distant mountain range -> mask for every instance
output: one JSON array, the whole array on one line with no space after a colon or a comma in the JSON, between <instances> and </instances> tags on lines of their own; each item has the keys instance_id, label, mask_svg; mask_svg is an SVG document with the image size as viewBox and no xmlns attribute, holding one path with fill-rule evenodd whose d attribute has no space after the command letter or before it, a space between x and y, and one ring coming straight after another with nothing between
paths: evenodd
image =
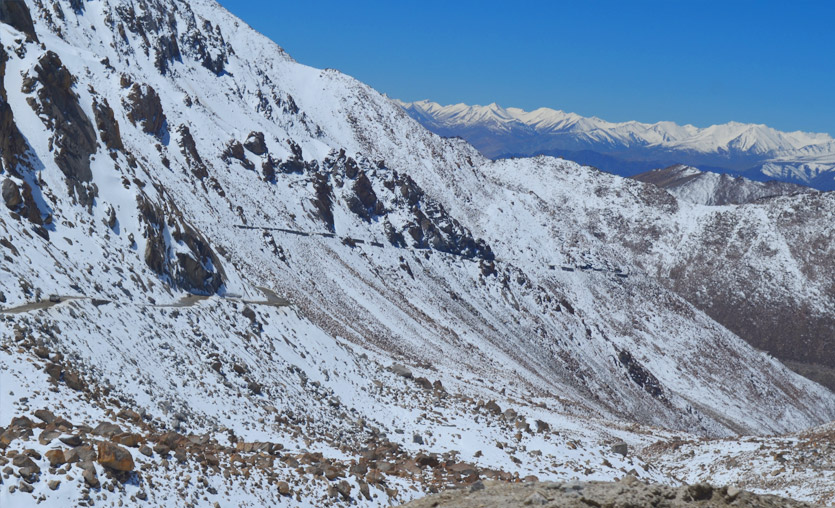
<instances>
[{"instance_id":1,"label":"distant mountain range","mask_svg":"<svg viewBox=\"0 0 835 508\"><path fill-rule=\"evenodd\" d=\"M736 185L735 197L751 200L762 186L745 180L709 185L716 177L684 168L653 175L654 185L551 157L489 160L463 140L433 135L385 96L339 71L308 68L212 0L0 1L0 470L0 507L129 506L349 506L359 508L395 507L427 493L455 487L472 493L495 481L524 486L539 481L611 481L628 476L675 486L703 481L686 495L703 505L733 498L737 508L749 496L718 485L793 496L818 506L835 504L835 456L825 450L835 429L835 391L835 370L835 192L793 193L736 206L703 206ZM750 141L768 152L770 143L809 146L814 135L755 135ZM711 190L699 205L674 195L689 185Z\"/></svg>"},{"instance_id":2,"label":"distant mountain range","mask_svg":"<svg viewBox=\"0 0 835 508\"><path fill-rule=\"evenodd\" d=\"M516 108L504 108L494 103L486 106L458 104L446 106L425 100L410 103L398 101L401 107L413 118L430 130L442 136L464 138L486 156L494 159L524 156L547 155L562 157L623 176L631 176L653 169L683 164L720 173L729 173L760 181L774 180L802 184L822 190L835 190L835 139L825 133L782 132L763 125L732 122L703 128L666 122L647 124L634 121L617 123L541 107L531 112Z\"/></svg>"}]
</instances>

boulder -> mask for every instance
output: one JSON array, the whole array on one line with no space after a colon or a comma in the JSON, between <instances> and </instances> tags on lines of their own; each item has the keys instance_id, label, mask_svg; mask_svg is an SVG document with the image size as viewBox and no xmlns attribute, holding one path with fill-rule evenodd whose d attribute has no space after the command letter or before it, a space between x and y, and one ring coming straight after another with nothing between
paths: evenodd
<instances>
[{"instance_id":1,"label":"boulder","mask_svg":"<svg viewBox=\"0 0 835 508\"><path fill-rule=\"evenodd\" d=\"M60 441L68 446L75 447L79 446L83 443L80 437L75 435L71 435L69 436L64 436L59 438Z\"/></svg>"},{"instance_id":2,"label":"boulder","mask_svg":"<svg viewBox=\"0 0 835 508\"><path fill-rule=\"evenodd\" d=\"M40 472L40 469L37 465L28 455L22 454L18 454L13 458L12 463L15 466L21 469L21 475L26 476L29 475L23 475L23 470L27 469L36 473Z\"/></svg>"},{"instance_id":3,"label":"boulder","mask_svg":"<svg viewBox=\"0 0 835 508\"><path fill-rule=\"evenodd\" d=\"M117 413L117 417L123 419L136 422L141 419L141 415L135 411L128 409L122 409Z\"/></svg>"},{"instance_id":4,"label":"boulder","mask_svg":"<svg viewBox=\"0 0 835 508\"><path fill-rule=\"evenodd\" d=\"M53 449L55 450L50 450L45 453L45 456L49 462L52 467L63 465L66 461L64 453L61 449Z\"/></svg>"},{"instance_id":5,"label":"boulder","mask_svg":"<svg viewBox=\"0 0 835 508\"><path fill-rule=\"evenodd\" d=\"M95 488L99 486L99 482L95 468L92 462L86 461L78 464L82 471L82 476L87 484L91 487Z\"/></svg>"},{"instance_id":6,"label":"boulder","mask_svg":"<svg viewBox=\"0 0 835 508\"><path fill-rule=\"evenodd\" d=\"M268 150L266 144L264 134L261 132L251 132L247 138L243 145L247 150L258 156L266 154Z\"/></svg>"},{"instance_id":7,"label":"boulder","mask_svg":"<svg viewBox=\"0 0 835 508\"><path fill-rule=\"evenodd\" d=\"M502 414L502 411L500 407L494 400L491 400L485 404L484 407L486 410L492 414L497 416Z\"/></svg>"},{"instance_id":8,"label":"boulder","mask_svg":"<svg viewBox=\"0 0 835 508\"><path fill-rule=\"evenodd\" d=\"M15 182L8 178L6 178L2 184L2 197L7 208L14 210L18 209L23 204L23 200L19 188Z\"/></svg>"},{"instance_id":9,"label":"boulder","mask_svg":"<svg viewBox=\"0 0 835 508\"><path fill-rule=\"evenodd\" d=\"M142 442L142 436L138 434L130 433L121 433L123 434L118 434L111 437L111 440L116 443L121 445L135 448L139 446Z\"/></svg>"},{"instance_id":10,"label":"boulder","mask_svg":"<svg viewBox=\"0 0 835 508\"><path fill-rule=\"evenodd\" d=\"M404 366L400 364L395 363L390 366L389 370L393 373L399 376L409 379L413 377L411 370Z\"/></svg>"},{"instance_id":11,"label":"boulder","mask_svg":"<svg viewBox=\"0 0 835 508\"><path fill-rule=\"evenodd\" d=\"M28 149L28 144L16 125L13 112L7 101L7 95L4 85L5 70L8 57L3 46L0 44L0 174L5 170L14 175L18 175L17 166L25 160L24 156ZM1 2L0 7L0 21L4 17L3 10L9 8L11 2ZM25 9L25 4L21 3Z\"/></svg>"},{"instance_id":12,"label":"boulder","mask_svg":"<svg viewBox=\"0 0 835 508\"><path fill-rule=\"evenodd\" d=\"M623 442L619 442L611 445L611 452L625 456L628 454L628 447L627 443Z\"/></svg>"},{"instance_id":13,"label":"boulder","mask_svg":"<svg viewBox=\"0 0 835 508\"><path fill-rule=\"evenodd\" d=\"M91 462L96 460L97 454L91 445L83 445L68 450L64 452L65 459L67 463L82 462Z\"/></svg>"},{"instance_id":14,"label":"boulder","mask_svg":"<svg viewBox=\"0 0 835 508\"><path fill-rule=\"evenodd\" d=\"M117 425L107 422L101 422L94 430L93 428L92 434L99 436L106 437L110 438L111 437L118 434L122 434L122 429Z\"/></svg>"},{"instance_id":15,"label":"boulder","mask_svg":"<svg viewBox=\"0 0 835 508\"><path fill-rule=\"evenodd\" d=\"M64 372L64 380L67 386L73 390L82 391L86 390L86 384L83 380L77 373L73 372Z\"/></svg>"},{"instance_id":16,"label":"boulder","mask_svg":"<svg viewBox=\"0 0 835 508\"><path fill-rule=\"evenodd\" d=\"M114 470L128 472L134 470L134 462L132 456L129 451L116 444L101 441L98 445L98 461L101 465Z\"/></svg>"},{"instance_id":17,"label":"boulder","mask_svg":"<svg viewBox=\"0 0 835 508\"><path fill-rule=\"evenodd\" d=\"M179 143L181 149L181 153L184 155L193 175L200 179L208 177L208 170L196 147L196 143L189 129L186 125L182 125L177 129L180 136Z\"/></svg>"},{"instance_id":18,"label":"boulder","mask_svg":"<svg viewBox=\"0 0 835 508\"><path fill-rule=\"evenodd\" d=\"M417 384L423 389L430 391L434 388L432 384L427 378L423 377L419 377L415 379L416 384Z\"/></svg>"}]
</instances>

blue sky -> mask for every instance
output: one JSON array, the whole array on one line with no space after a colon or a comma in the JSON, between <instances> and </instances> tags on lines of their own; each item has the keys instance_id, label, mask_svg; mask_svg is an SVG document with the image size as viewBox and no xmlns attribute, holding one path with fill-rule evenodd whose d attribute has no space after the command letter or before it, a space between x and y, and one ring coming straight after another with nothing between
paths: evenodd
<instances>
[{"instance_id":1,"label":"blue sky","mask_svg":"<svg viewBox=\"0 0 835 508\"><path fill-rule=\"evenodd\" d=\"M666 120L703 126L730 121L764 123L781 130L835 131L835 1L611 1L607 0L545 1L404 0L394 1L347 0L335 1L220 0L221 4L286 49L296 60L312 66L337 68L394 97L405 100L430 99L441 103L498 104L532 109L543 106L616 121L637 120L647 122Z\"/></svg>"}]
</instances>

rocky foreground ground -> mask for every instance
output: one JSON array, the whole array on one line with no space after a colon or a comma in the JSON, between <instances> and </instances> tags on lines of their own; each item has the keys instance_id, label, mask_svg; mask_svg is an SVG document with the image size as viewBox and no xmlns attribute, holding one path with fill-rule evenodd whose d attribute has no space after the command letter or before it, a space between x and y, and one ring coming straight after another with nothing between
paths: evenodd
<instances>
[{"instance_id":1,"label":"rocky foreground ground","mask_svg":"<svg viewBox=\"0 0 835 508\"><path fill-rule=\"evenodd\" d=\"M478 482L467 488L443 492L405 504L402 508L509 508L535 506L569 508L579 507L616 508L660 507L755 507L759 508L778 507L809 507L813 505L774 496L758 495L732 487L713 488L708 483L677 487L646 484L629 475L618 482L518 483L512 484L497 482Z\"/></svg>"}]
</instances>

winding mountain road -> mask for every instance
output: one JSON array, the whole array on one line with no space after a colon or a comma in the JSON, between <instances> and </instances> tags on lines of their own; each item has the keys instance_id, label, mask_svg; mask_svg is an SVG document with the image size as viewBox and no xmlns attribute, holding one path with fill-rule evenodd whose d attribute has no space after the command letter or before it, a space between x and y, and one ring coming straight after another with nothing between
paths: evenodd
<instances>
[{"instance_id":1,"label":"winding mountain road","mask_svg":"<svg viewBox=\"0 0 835 508\"><path fill-rule=\"evenodd\" d=\"M89 300L98 305L114 303L114 300L106 300L83 296L58 296L58 298L51 298L4 309L0 308L0 314L13 315L44 310L70 301ZM264 293L266 300L246 300L234 297L218 297L227 300L234 301L250 305L262 305L276 307L291 307L291 302L275 294L272 290L262 287L257 288ZM170 304L164 304L142 305L146 307L165 308L186 308L191 307L216 295L209 296L205 295L187 294L178 301Z\"/></svg>"}]
</instances>

